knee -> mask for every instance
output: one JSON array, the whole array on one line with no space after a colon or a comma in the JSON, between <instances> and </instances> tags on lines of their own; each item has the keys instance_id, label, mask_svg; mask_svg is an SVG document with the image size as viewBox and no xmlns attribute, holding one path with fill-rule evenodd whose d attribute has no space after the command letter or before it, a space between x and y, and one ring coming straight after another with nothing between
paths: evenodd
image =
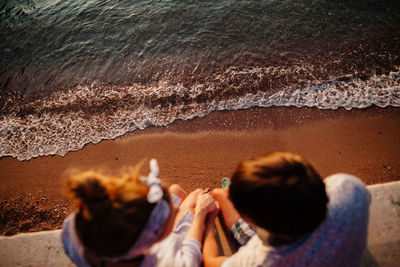
<instances>
[{"instance_id":1,"label":"knee","mask_svg":"<svg viewBox=\"0 0 400 267\"><path fill-rule=\"evenodd\" d=\"M174 194L181 198L182 200L186 198L187 194L185 190L178 184L174 184L168 187L168 191L170 194Z\"/></svg>"},{"instance_id":2,"label":"knee","mask_svg":"<svg viewBox=\"0 0 400 267\"><path fill-rule=\"evenodd\" d=\"M191 192L188 195L188 199L189 197L192 201L196 202L197 196L202 192L204 191L201 189L195 189L195 190Z\"/></svg>"},{"instance_id":3,"label":"knee","mask_svg":"<svg viewBox=\"0 0 400 267\"><path fill-rule=\"evenodd\" d=\"M211 194L216 201L220 202L224 200L229 198L229 194L228 190L221 188L217 188L212 190Z\"/></svg>"},{"instance_id":4,"label":"knee","mask_svg":"<svg viewBox=\"0 0 400 267\"><path fill-rule=\"evenodd\" d=\"M180 190L184 191L182 187L178 184L172 184L172 185L168 187L168 191L170 191L172 193L179 191L182 191Z\"/></svg>"}]
</instances>

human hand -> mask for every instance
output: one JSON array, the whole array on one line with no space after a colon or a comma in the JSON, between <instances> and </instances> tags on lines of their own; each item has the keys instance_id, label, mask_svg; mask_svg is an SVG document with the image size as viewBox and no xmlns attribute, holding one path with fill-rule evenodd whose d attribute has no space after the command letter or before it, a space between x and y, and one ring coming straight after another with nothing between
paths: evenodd
<instances>
[{"instance_id":1,"label":"human hand","mask_svg":"<svg viewBox=\"0 0 400 267\"><path fill-rule=\"evenodd\" d=\"M198 195L196 200L195 213L196 214L203 214L205 215L211 212L214 212L217 208L217 204L212 196L210 195L209 190L205 190L199 194Z\"/></svg>"},{"instance_id":2,"label":"human hand","mask_svg":"<svg viewBox=\"0 0 400 267\"><path fill-rule=\"evenodd\" d=\"M193 213L194 213L194 209L196 205L197 196L204 191L201 189L196 189L188 194L188 195L181 204L179 208L180 209L188 211L190 211Z\"/></svg>"}]
</instances>

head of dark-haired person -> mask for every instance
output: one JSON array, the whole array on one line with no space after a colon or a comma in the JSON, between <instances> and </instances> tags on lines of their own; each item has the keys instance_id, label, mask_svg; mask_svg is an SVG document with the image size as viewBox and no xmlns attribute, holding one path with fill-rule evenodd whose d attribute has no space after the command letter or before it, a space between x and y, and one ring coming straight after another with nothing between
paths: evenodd
<instances>
[{"instance_id":1,"label":"head of dark-haired person","mask_svg":"<svg viewBox=\"0 0 400 267\"><path fill-rule=\"evenodd\" d=\"M273 153L254 159L241 162L234 173L232 179L229 191L229 196L235 207L242 216L249 219L257 226L276 236L282 237L290 243L307 234L315 230L326 217L328 198L325 189L325 185L319 175L309 163L304 160L301 156L288 152L273 152Z\"/></svg>"}]
</instances>

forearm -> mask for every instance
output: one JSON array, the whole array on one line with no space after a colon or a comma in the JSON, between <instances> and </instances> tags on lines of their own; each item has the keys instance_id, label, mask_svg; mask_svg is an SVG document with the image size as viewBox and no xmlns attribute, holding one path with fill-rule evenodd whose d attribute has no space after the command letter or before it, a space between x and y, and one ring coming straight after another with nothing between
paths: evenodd
<instances>
[{"instance_id":1,"label":"forearm","mask_svg":"<svg viewBox=\"0 0 400 267\"><path fill-rule=\"evenodd\" d=\"M192 238L202 243L202 239L205 227L205 223L206 213L198 213L194 215L194 217L193 222L185 238L186 239Z\"/></svg>"},{"instance_id":2,"label":"forearm","mask_svg":"<svg viewBox=\"0 0 400 267\"><path fill-rule=\"evenodd\" d=\"M211 267L218 266L228 257L220 256L219 255L219 250L216 239L214 230L215 226L213 222L212 226L209 225L206 230L204 243L203 246L203 256L204 266L207 267Z\"/></svg>"}]
</instances>

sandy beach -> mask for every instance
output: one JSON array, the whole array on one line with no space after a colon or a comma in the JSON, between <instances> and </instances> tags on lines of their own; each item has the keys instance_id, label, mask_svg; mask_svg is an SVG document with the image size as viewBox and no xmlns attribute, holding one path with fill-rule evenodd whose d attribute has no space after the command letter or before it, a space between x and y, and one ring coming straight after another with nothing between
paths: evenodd
<instances>
[{"instance_id":1,"label":"sandy beach","mask_svg":"<svg viewBox=\"0 0 400 267\"><path fill-rule=\"evenodd\" d=\"M217 187L221 178L225 176L229 177L240 160L256 157L277 150L293 151L299 153L311 162L319 173L324 177L337 172L345 172L357 176L367 184L374 184L400 180L400 108L379 108L373 107L360 110L323 110L307 108L295 108L275 107L270 108L223 112L215 112L205 117L188 121L178 121L165 127L151 127L125 135L114 140L103 141L98 144L90 144L78 151L68 153L65 157L53 156L37 158L22 162L11 158L0 158L0 235L10 235L20 232L47 230L60 228L63 220L71 208L71 203L63 197L62 189L70 170L79 170L94 169L109 173L116 174L128 166L133 165L144 158L157 158L160 166L160 176L165 184L179 183L188 191L201 187ZM143 173L147 173L147 168L143 168Z\"/></svg>"}]
</instances>

